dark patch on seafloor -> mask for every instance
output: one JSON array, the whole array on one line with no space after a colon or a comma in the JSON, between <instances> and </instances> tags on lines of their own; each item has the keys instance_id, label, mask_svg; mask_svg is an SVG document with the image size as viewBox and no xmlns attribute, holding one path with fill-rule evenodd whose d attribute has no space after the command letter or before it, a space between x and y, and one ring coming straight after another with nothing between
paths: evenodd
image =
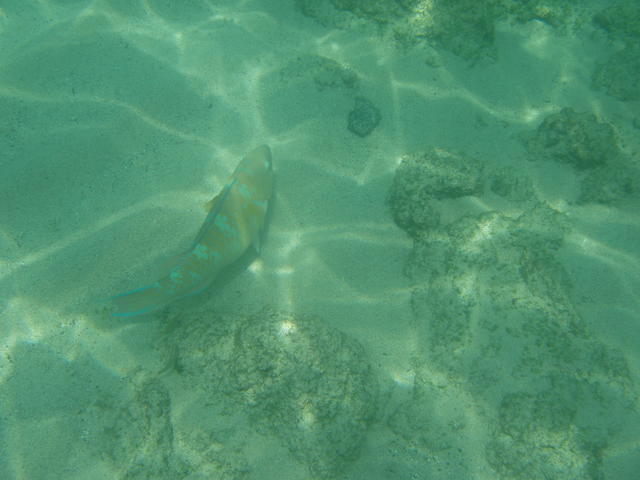
<instances>
[{"instance_id":1,"label":"dark patch on seafloor","mask_svg":"<svg viewBox=\"0 0 640 480\"><path fill-rule=\"evenodd\" d=\"M381 120L381 115L379 110L371 101L364 97L359 96L355 98L355 105L348 115L348 130L361 137L367 136L377 127Z\"/></svg>"}]
</instances>

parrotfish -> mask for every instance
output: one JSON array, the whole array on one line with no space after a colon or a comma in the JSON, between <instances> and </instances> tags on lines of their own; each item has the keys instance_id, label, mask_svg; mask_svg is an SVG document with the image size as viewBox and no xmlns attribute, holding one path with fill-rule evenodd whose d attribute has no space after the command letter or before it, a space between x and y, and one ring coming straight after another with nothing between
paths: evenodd
<instances>
[{"instance_id":1,"label":"parrotfish","mask_svg":"<svg viewBox=\"0 0 640 480\"><path fill-rule=\"evenodd\" d=\"M209 202L209 213L191 245L166 275L152 284L112 297L111 299L116 308L114 316L131 316L143 314L159 309L179 298L202 291L227 267L233 264L253 245L257 248L266 219L273 188L274 178L270 148L266 145L262 145L249 153L243 158L232 174L220 193Z\"/></svg>"}]
</instances>

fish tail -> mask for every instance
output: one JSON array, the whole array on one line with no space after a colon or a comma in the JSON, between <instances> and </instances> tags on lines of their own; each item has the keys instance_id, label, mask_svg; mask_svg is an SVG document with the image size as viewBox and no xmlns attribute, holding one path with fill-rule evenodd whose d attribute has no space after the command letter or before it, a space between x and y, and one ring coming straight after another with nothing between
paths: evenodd
<instances>
[{"instance_id":1,"label":"fish tail","mask_svg":"<svg viewBox=\"0 0 640 480\"><path fill-rule=\"evenodd\" d=\"M160 284L157 282L154 284L136 289L111 297L111 301L115 305L116 309L113 315L123 317L140 315L145 314L163 307L169 303L173 298L168 296L167 293L160 288Z\"/></svg>"}]
</instances>

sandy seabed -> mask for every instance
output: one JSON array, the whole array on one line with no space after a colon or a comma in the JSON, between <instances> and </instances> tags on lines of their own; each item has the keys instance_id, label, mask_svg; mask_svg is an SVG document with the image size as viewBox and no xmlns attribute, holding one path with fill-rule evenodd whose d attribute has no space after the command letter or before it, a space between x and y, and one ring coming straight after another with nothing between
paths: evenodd
<instances>
[{"instance_id":1,"label":"sandy seabed","mask_svg":"<svg viewBox=\"0 0 640 480\"><path fill-rule=\"evenodd\" d=\"M621 98L621 86L606 81L613 52L624 51L624 41L590 21L559 26L545 20L496 21L495 40L487 49L458 49L442 35L415 44L385 25L335 9L309 10L309 2L202 1L175 8L162 1L10 2L0 8L0 335L0 479L385 479L512 478L631 479L640 466L638 268L638 189L604 173L620 165L637 181L639 99ZM275 196L267 233L256 259L201 294L183 299L154 314L120 320L109 315L108 297L153 282L191 242L207 212L201 207L217 193L244 154L263 142L271 146L276 174ZM604 125L611 125L615 159L595 166L577 162L609 138ZM369 132L367 111L355 133L350 113L365 101L381 114ZM574 14L579 18L591 18L599 9L595 3Z\"/></svg>"}]
</instances>

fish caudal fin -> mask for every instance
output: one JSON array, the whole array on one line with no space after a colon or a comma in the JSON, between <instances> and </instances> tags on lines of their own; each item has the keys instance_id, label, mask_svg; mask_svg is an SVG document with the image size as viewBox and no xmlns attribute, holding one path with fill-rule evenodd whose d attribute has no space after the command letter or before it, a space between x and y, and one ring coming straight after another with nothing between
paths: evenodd
<instances>
[{"instance_id":1,"label":"fish caudal fin","mask_svg":"<svg viewBox=\"0 0 640 480\"><path fill-rule=\"evenodd\" d=\"M163 292L158 283L157 283L111 297L111 300L116 309L113 313L114 316L134 316L148 313L163 307L169 303L174 298L167 298L166 292Z\"/></svg>"}]
</instances>

